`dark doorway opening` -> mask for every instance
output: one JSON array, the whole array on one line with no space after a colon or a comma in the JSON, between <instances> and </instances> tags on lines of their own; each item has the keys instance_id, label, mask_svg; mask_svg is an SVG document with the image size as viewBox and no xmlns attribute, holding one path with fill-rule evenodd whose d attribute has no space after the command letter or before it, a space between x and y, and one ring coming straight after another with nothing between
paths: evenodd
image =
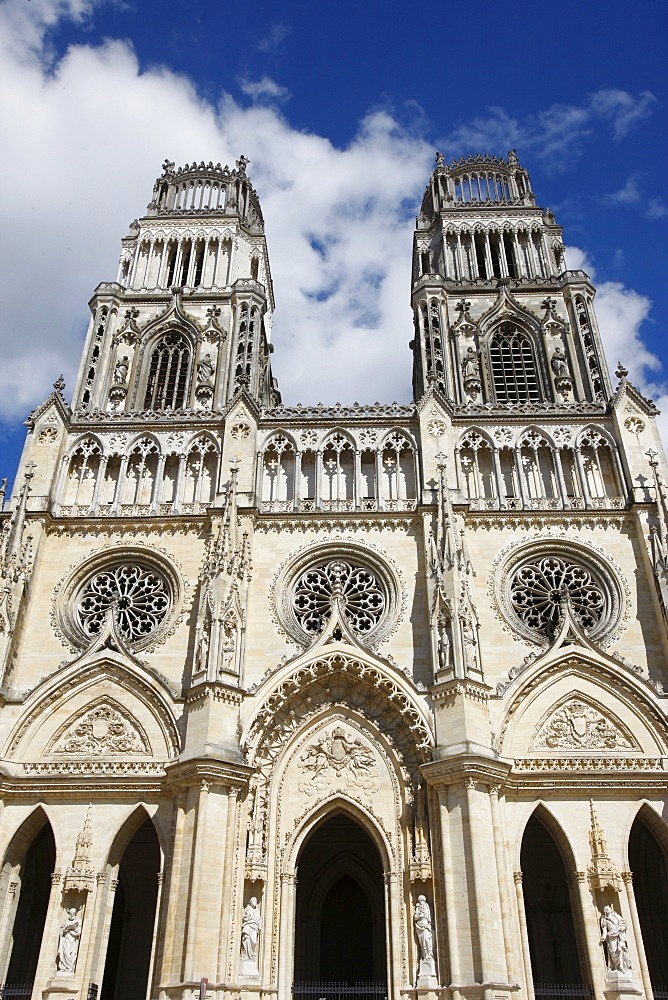
<instances>
[{"instance_id":1,"label":"dark doorway opening","mask_svg":"<svg viewBox=\"0 0 668 1000\"><path fill-rule=\"evenodd\" d=\"M349 988L361 983L376 984L376 992L383 997L387 993L386 926L383 869L378 849L363 828L344 813L337 813L319 825L304 844L298 860L294 975L294 994L302 995L317 984L337 984L342 995Z\"/></svg>"},{"instance_id":2,"label":"dark doorway opening","mask_svg":"<svg viewBox=\"0 0 668 1000\"><path fill-rule=\"evenodd\" d=\"M55 865L55 843L50 824L47 822L36 835L27 851L20 870L20 891L13 926L13 945L5 983L8 987L33 983L38 964L51 887L51 878Z\"/></svg>"},{"instance_id":3,"label":"dark doorway opening","mask_svg":"<svg viewBox=\"0 0 668 1000\"><path fill-rule=\"evenodd\" d=\"M136 832L124 851L120 865L109 936L100 1000L146 1000L152 950L160 863L160 850L155 828L148 818Z\"/></svg>"},{"instance_id":4,"label":"dark doorway opening","mask_svg":"<svg viewBox=\"0 0 668 1000\"><path fill-rule=\"evenodd\" d=\"M528 823L523 836L521 854L522 879L532 973L537 997L543 989L559 985L582 986L582 996L588 996L591 989L583 984L565 865L559 849L550 832L537 816L533 816Z\"/></svg>"},{"instance_id":5,"label":"dark doorway opening","mask_svg":"<svg viewBox=\"0 0 668 1000\"><path fill-rule=\"evenodd\" d=\"M666 856L661 846L647 824L639 816L634 820L629 840L629 863L633 876L633 884L649 975L655 996L668 996L668 866Z\"/></svg>"}]
</instances>

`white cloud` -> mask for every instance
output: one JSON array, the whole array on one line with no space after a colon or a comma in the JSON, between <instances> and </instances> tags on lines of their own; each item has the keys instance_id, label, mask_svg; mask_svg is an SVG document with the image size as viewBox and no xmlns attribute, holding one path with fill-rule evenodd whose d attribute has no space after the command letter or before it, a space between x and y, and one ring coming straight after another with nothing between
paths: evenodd
<instances>
[{"instance_id":1,"label":"white cloud","mask_svg":"<svg viewBox=\"0 0 668 1000\"><path fill-rule=\"evenodd\" d=\"M10 156L0 195L4 224L0 238L5 266L0 276L5 319L3 354L16 360L0 374L0 417L13 421L46 396L61 369L72 386L87 322L86 302L99 281L115 279L121 237L129 220L143 212L164 157L183 163L202 158L233 164L242 151L251 158L250 175L259 193L265 216L278 308L274 329L275 366L286 401L367 400L370 390L381 399L409 398L411 377L409 288L412 220L406 213L406 201L414 214L430 167L432 148L403 129L383 110L368 115L347 149L337 149L323 137L294 130L275 109L261 103L243 108L226 95L216 108L201 100L190 82L162 67L141 72L132 47L112 40L97 47L77 46L52 66L37 45L14 54L0 69L3 102L0 125ZM5 38L12 48L11 26L4 20Z\"/></svg>"},{"instance_id":2,"label":"white cloud","mask_svg":"<svg viewBox=\"0 0 668 1000\"><path fill-rule=\"evenodd\" d=\"M440 142L449 155L460 155L469 151L517 147L521 153L528 151L545 161L546 167L556 172L567 169L580 153L583 145L593 134L596 127L602 123L608 126L615 140L621 139L637 124L652 113L657 100L648 91L637 95L617 89L605 88L592 93L579 105L557 103L535 115L530 115L521 121L509 115L502 107L492 107L471 122L459 124Z\"/></svg>"},{"instance_id":3,"label":"white cloud","mask_svg":"<svg viewBox=\"0 0 668 1000\"><path fill-rule=\"evenodd\" d=\"M259 103L275 101L285 101L289 96L289 92L287 88L279 84L271 78L265 75L261 79L253 81L245 78L239 81L239 85L242 92L248 96L255 102Z\"/></svg>"},{"instance_id":4,"label":"white cloud","mask_svg":"<svg viewBox=\"0 0 668 1000\"><path fill-rule=\"evenodd\" d=\"M259 40L256 47L261 51L267 53L274 52L291 32L293 28L283 23L273 23L266 36Z\"/></svg>"},{"instance_id":5,"label":"white cloud","mask_svg":"<svg viewBox=\"0 0 668 1000\"><path fill-rule=\"evenodd\" d=\"M641 192L639 175L631 175L619 190L602 196L602 201L607 204L615 206L621 205L638 208L651 222L668 216L668 208L660 198L654 198L646 199Z\"/></svg>"},{"instance_id":6,"label":"white cloud","mask_svg":"<svg viewBox=\"0 0 668 1000\"><path fill-rule=\"evenodd\" d=\"M58 16L86 17L93 5L82 0L35 0L31 30L25 30L25 5L11 0L1 8L0 31L8 55L0 64L0 85L3 95L0 128L11 155L6 158L0 206L4 222L0 236L5 264L0 274L4 319L0 343L5 361L0 372L0 418L14 421L47 395L61 370L72 386L87 322L86 303L99 280L114 280L124 225L143 212L164 157L183 163L203 159L233 164L242 152L251 158L249 173L259 193L265 216L277 302L274 366L286 402L408 400L411 389L410 255L413 221L434 155L430 144L383 109L369 113L346 149L337 149L325 138L293 129L276 108L259 101L245 108L225 94L216 108L199 97L192 83L162 67L141 71L130 44L116 41L72 48L56 63L40 44L46 27ZM643 388L655 369L655 360L643 347L639 330L650 302L620 285L602 284L597 304L612 362L623 356ZM460 138L467 137L466 150L514 146L534 124L518 123L496 108L490 133L484 120L460 127ZM581 115L552 110L541 118L542 135L560 133L564 120L580 131L586 124Z\"/></svg>"},{"instance_id":7,"label":"white cloud","mask_svg":"<svg viewBox=\"0 0 668 1000\"><path fill-rule=\"evenodd\" d=\"M628 369L630 381L638 387L642 393L654 399L660 409L664 408L660 400L668 405L668 384L661 378L662 368L659 358L648 350L642 338L642 324L649 318L652 304L649 298L619 282L603 281L598 284L595 302L596 315L606 357L610 370L614 371L619 361ZM595 283L596 270L593 262L585 251L577 247L566 247L566 258L569 269L583 269Z\"/></svg>"}]
</instances>

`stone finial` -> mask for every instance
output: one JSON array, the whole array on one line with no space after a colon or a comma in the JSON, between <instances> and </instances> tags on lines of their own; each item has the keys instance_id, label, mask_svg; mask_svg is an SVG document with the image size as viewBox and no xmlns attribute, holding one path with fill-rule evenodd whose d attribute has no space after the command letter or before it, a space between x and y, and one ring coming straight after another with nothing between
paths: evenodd
<instances>
[{"instance_id":1,"label":"stone finial","mask_svg":"<svg viewBox=\"0 0 668 1000\"><path fill-rule=\"evenodd\" d=\"M629 374L628 370L621 361L618 361L617 367L615 371L615 376L621 380L626 378Z\"/></svg>"},{"instance_id":2,"label":"stone finial","mask_svg":"<svg viewBox=\"0 0 668 1000\"><path fill-rule=\"evenodd\" d=\"M53 388L60 393L64 390L66 384L63 373L56 380L53 384Z\"/></svg>"}]
</instances>

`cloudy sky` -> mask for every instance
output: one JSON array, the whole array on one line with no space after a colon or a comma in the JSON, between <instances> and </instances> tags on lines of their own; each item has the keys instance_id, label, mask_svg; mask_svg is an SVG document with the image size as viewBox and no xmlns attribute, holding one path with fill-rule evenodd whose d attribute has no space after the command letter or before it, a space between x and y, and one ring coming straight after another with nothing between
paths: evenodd
<instances>
[{"instance_id":1,"label":"cloudy sky","mask_svg":"<svg viewBox=\"0 0 668 1000\"><path fill-rule=\"evenodd\" d=\"M0 5L0 127L5 151L1 186L0 474L12 477L23 436L22 419L47 395L61 371L72 386L87 324L87 301L100 280L115 280L120 241L130 221L144 212L163 159L229 163L244 153L264 211L277 302L274 364L285 402L407 401L410 396L410 255L412 226L437 148L448 158L479 151L505 155L513 146L530 173L539 204L551 207L565 230L570 266L584 266L598 284L597 310L610 365L622 358L636 384L668 411L667 281L666 76L663 47L668 11L666 0L566 0L509 5L483 0L475 4L391 5L374 0L199 0L1 0Z\"/></svg>"}]
</instances>

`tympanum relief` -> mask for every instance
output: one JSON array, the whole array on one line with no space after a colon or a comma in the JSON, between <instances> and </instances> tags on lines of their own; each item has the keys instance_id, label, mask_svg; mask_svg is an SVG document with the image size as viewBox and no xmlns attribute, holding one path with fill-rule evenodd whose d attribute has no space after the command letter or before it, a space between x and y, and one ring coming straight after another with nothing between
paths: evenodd
<instances>
[{"instance_id":1,"label":"tympanum relief","mask_svg":"<svg viewBox=\"0 0 668 1000\"><path fill-rule=\"evenodd\" d=\"M355 788L369 795L377 791L379 786L378 768L374 753L360 738L347 734L339 724L329 732L322 733L317 739L310 743L300 757L299 762L303 777L299 784L299 790L309 795L335 787L344 787Z\"/></svg>"},{"instance_id":2,"label":"tympanum relief","mask_svg":"<svg viewBox=\"0 0 668 1000\"><path fill-rule=\"evenodd\" d=\"M531 745L532 750L560 749L565 750L618 750L637 749L637 746L623 730L620 724L614 721L596 707L577 697L572 697L554 711L539 725Z\"/></svg>"}]
</instances>

